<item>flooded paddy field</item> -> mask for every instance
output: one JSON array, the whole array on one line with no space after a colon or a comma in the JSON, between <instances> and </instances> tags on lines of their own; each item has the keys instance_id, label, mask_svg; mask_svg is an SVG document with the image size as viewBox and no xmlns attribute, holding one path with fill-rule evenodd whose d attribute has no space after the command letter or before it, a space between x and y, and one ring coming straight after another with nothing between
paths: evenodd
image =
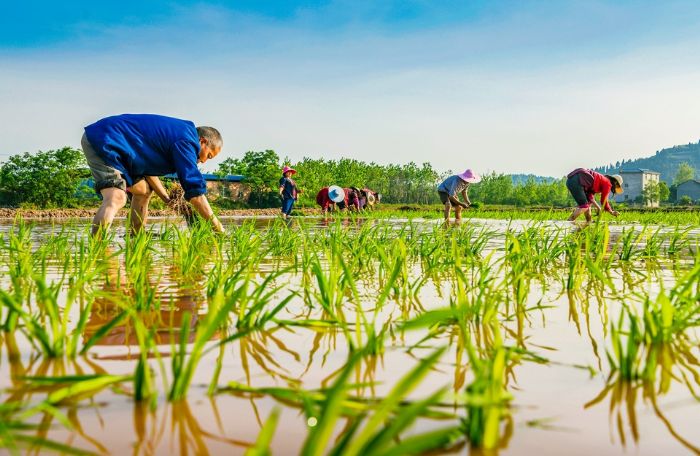
<instances>
[{"instance_id":1,"label":"flooded paddy field","mask_svg":"<svg viewBox=\"0 0 700 456\"><path fill-rule=\"evenodd\" d=\"M142 454L591 454L699 454L700 438L696 430L700 409L700 273L699 230L683 225L596 224L580 230L565 222L480 220L445 226L438 221L298 218L289 223L273 218L224 218L227 235L215 236L206 227L190 230L175 220L155 220L147 232L131 237L118 225L106 240L89 240L86 220L61 223L8 222L0 226L0 449L9 453Z\"/></svg>"}]
</instances>

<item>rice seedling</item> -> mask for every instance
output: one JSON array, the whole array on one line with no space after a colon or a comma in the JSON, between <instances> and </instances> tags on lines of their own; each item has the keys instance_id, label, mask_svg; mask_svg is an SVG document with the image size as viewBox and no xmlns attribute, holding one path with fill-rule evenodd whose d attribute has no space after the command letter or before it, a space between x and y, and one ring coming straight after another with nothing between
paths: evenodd
<instances>
[{"instance_id":1,"label":"rice seedling","mask_svg":"<svg viewBox=\"0 0 700 456\"><path fill-rule=\"evenodd\" d=\"M212 255L217 258L221 249L221 239L212 233L210 228L205 224L197 224L193 229L184 231L177 230L172 241L172 248L174 264L178 270L178 275L184 280L195 281L200 278L203 274L206 263L212 259Z\"/></svg>"},{"instance_id":2,"label":"rice seedling","mask_svg":"<svg viewBox=\"0 0 700 456\"><path fill-rule=\"evenodd\" d=\"M32 278L34 269L34 256L32 252L31 227L27 225L21 219L14 222L13 229L9 233L6 241L3 246L6 251L6 267L10 282L14 301L19 303L18 307L31 307ZM3 326L6 331L13 331L17 322L18 315L10 308L6 316L5 321Z\"/></svg>"},{"instance_id":3,"label":"rice seedling","mask_svg":"<svg viewBox=\"0 0 700 456\"><path fill-rule=\"evenodd\" d=\"M687 347L692 344L686 336L686 330L700 325L700 320L697 316L700 309L698 298L700 294L700 267L696 267L688 273L684 280L667 294L663 289L655 299L643 296L641 315L637 315L634 309L628 306L622 307L616 324L610 323L612 353L608 351L608 357L613 373L618 375L623 380L630 381L638 379L650 380L654 378L658 365L657 360L659 353L664 351L665 347L676 346L675 352L687 352Z\"/></svg>"},{"instance_id":4,"label":"rice seedling","mask_svg":"<svg viewBox=\"0 0 700 456\"><path fill-rule=\"evenodd\" d=\"M0 403L0 448L4 448L12 454L18 454L22 451L53 451L61 454L78 455L92 455L96 453L73 447L69 445L37 435L31 434L41 430L41 424L34 424L27 421L36 414L47 414L58 419L67 429L72 429L72 424L66 416L56 408L45 402L29 407L22 403L16 402Z\"/></svg>"},{"instance_id":5,"label":"rice seedling","mask_svg":"<svg viewBox=\"0 0 700 456\"><path fill-rule=\"evenodd\" d=\"M256 441L255 446L248 449L245 453L246 456L267 456L271 455L270 445L276 429L279 419L280 410L276 408L272 410L272 411L261 430Z\"/></svg>"},{"instance_id":6,"label":"rice seedling","mask_svg":"<svg viewBox=\"0 0 700 456\"><path fill-rule=\"evenodd\" d=\"M585 404L585 408L592 407L610 396L610 417L615 419L620 440L624 446L627 439L624 426L625 420L634 441L638 443L640 435L636 413L636 403L640 393L643 400L651 404L656 415L667 428L670 434L685 447L695 453L700 453L700 449L678 433L660 408L656 397L669 392L673 381L682 383L696 400L700 399L696 391L700 384L700 361L691 353L697 342L689 337L687 330L700 324L697 318L697 271L690 271L687 283L680 284L668 293L662 290L656 298L642 297L642 308L639 316L632 307L622 307L617 324L610 323L610 335L612 352L608 351L608 358L611 369L606 386L595 398Z\"/></svg>"},{"instance_id":7,"label":"rice seedling","mask_svg":"<svg viewBox=\"0 0 700 456\"><path fill-rule=\"evenodd\" d=\"M467 437L471 445L477 448L492 449L498 446L501 438L501 423L508 415L508 404L512 399L512 395L506 391L506 365L508 361L509 353L504 347L496 347L490 356L485 359L481 359L470 349L470 360L475 379L466 387L466 419Z\"/></svg>"},{"instance_id":8,"label":"rice seedling","mask_svg":"<svg viewBox=\"0 0 700 456\"><path fill-rule=\"evenodd\" d=\"M691 227L685 227L685 228L676 226L670 234L666 247L666 254L671 257L682 256L682 254L689 251L690 247L690 235Z\"/></svg>"},{"instance_id":9,"label":"rice seedling","mask_svg":"<svg viewBox=\"0 0 700 456\"><path fill-rule=\"evenodd\" d=\"M444 351L439 349L424 359L413 369L398 381L386 397L355 419L328 453L337 455L378 454L415 454L447 447L458 441L461 433L458 426L448 427L435 432L414 436L410 441L410 445L394 443L394 439L406 429L442 395L443 391L439 390L428 398L400 409L405 398L422 380ZM327 393L316 415L312 415L314 426L307 436L302 449L302 454L315 455L326 454L337 421L341 416L349 387L347 383L350 373L361 356L361 351L351 352L350 358ZM386 421L393 415L392 421Z\"/></svg>"},{"instance_id":10,"label":"rice seedling","mask_svg":"<svg viewBox=\"0 0 700 456\"><path fill-rule=\"evenodd\" d=\"M610 394L641 394L646 402L680 384L695 398L700 385L696 352L700 289L695 229L688 226L633 226L600 221L577 232L549 221L569 213L538 212L533 221L490 224L475 220L451 227L424 221L334 216L327 225L304 219L288 225L275 220L233 221L223 236L212 236L208 229L185 232L165 223L161 231L129 235L112 250L109 237L88 237L77 225L34 228L20 224L0 234L0 318L7 357L28 358L40 365L93 362L107 370L81 374L45 367L29 375L20 363L8 363L14 389L53 394L44 406L69 408L69 419L100 391L100 398L124 394L155 421L155 413L169 407L183 416L163 433L177 434L188 450L207 452L207 433L196 430L195 411L187 408L184 399L229 392L251 400L264 396L301 411L309 430L302 449L310 454L410 454L468 444L484 450L506 445L517 421L519 410L512 410L508 384L521 363L547 363L529 347L543 347L537 332L548 325L562 299L566 299L574 336L588 337L598 370L604 371L599 334L607 341ZM272 413L266 423L255 411L263 430L235 444L250 447L249 454L268 454L277 428L291 417L286 413ZM392 371L395 356L414 357L414 365L404 365L419 383L429 375L446 385L416 400L411 398L419 384ZM121 338L136 350L120 360L131 375L117 375L100 358L120 348L105 348L103 340ZM234 352L247 382L220 388L221 379L233 374L226 359ZM423 350L448 343L450 363L421 360ZM162 296L176 288L200 296L187 308ZM448 420L446 428L425 433L426 422L436 419ZM208 388L193 390L192 385L204 371ZM318 389L304 387L308 381L320 381ZM567 347L554 346L564 356ZM115 338L115 330L129 333ZM146 445L158 445L155 436ZM161 394L169 400L158 405ZM623 407L636 407L633 399Z\"/></svg>"},{"instance_id":11,"label":"rice seedling","mask_svg":"<svg viewBox=\"0 0 700 456\"><path fill-rule=\"evenodd\" d=\"M71 402L79 401L83 398L92 396L106 387L117 385L123 382L130 380L131 376L120 375L97 374L93 375L47 376L37 377L39 376L26 377L23 379L27 384L27 388L48 387L50 391L46 399L46 403L54 406Z\"/></svg>"},{"instance_id":12,"label":"rice seedling","mask_svg":"<svg viewBox=\"0 0 700 456\"><path fill-rule=\"evenodd\" d=\"M168 395L169 401L177 401L185 398L197 366L202 357L210 351L261 329L281 311L295 295L290 294L269 310L264 310L280 288L269 291L268 286L273 276L269 277L251 293L249 289L251 282L247 272L242 272L238 277L238 285L227 295L220 288L209 300L209 306L207 314L199 320L194 334L192 349L188 354L187 346L190 335L192 314L186 312L180 331L180 338L177 345L172 347L172 361L171 365L172 381ZM238 305L238 319L236 325L237 331L227 333L229 317ZM215 342L209 343L219 330L223 333L220 339ZM216 383L218 377L214 376L212 384Z\"/></svg>"},{"instance_id":13,"label":"rice seedling","mask_svg":"<svg viewBox=\"0 0 700 456\"><path fill-rule=\"evenodd\" d=\"M35 314L29 313L22 306L22 302L18 302L16 297L0 289L0 303L12 312L15 317L22 322L22 330L26 335L29 341L47 357L59 357L65 355L72 357L77 356L79 339L87 321L85 317L80 318L76 326L72 329L69 325L71 307L74 303L77 295L74 284L70 286L65 298L63 308L60 304L63 282L47 283L46 278L38 275L34 280L36 291L34 298L39 311ZM95 340L89 340L86 344L92 344ZM99 333L92 337L100 337Z\"/></svg>"},{"instance_id":14,"label":"rice seedling","mask_svg":"<svg viewBox=\"0 0 700 456\"><path fill-rule=\"evenodd\" d=\"M621 244L619 255L619 259L622 261L632 261L642 256L644 252L643 248L640 248L639 245L644 236L644 229L640 230L633 228L624 229L620 236Z\"/></svg>"},{"instance_id":15,"label":"rice seedling","mask_svg":"<svg viewBox=\"0 0 700 456\"><path fill-rule=\"evenodd\" d=\"M300 236L298 231L290 229L283 220L276 220L270 229L266 230L263 241L267 248L264 256L290 258L296 257L298 251ZM300 222L299 230L304 230L303 222Z\"/></svg>"},{"instance_id":16,"label":"rice seedling","mask_svg":"<svg viewBox=\"0 0 700 456\"><path fill-rule=\"evenodd\" d=\"M316 302L330 316L336 321L343 322L346 320L343 310L343 304L345 295L348 288L347 276L340 267L328 267L328 274L326 274L322 260L316 255L311 261L311 272L312 276L316 281L316 287L309 293L305 293L304 297L307 305L312 308ZM335 266L339 265L340 259L339 254L334 248L325 254L330 264Z\"/></svg>"}]
</instances>

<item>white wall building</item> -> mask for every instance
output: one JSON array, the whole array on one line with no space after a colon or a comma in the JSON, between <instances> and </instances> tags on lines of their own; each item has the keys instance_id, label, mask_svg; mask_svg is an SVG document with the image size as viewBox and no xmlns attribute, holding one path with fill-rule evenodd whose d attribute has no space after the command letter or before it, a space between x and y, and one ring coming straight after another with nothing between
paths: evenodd
<instances>
[{"instance_id":1,"label":"white wall building","mask_svg":"<svg viewBox=\"0 0 700 456\"><path fill-rule=\"evenodd\" d=\"M648 183L654 183L658 184L660 180L660 173L652 170L639 168L641 169L622 170L618 173L623 177L623 185L624 193L615 195L613 199L616 202L622 202L633 203L642 196L642 191ZM659 201L652 201L645 204L649 207L659 207Z\"/></svg>"}]
</instances>

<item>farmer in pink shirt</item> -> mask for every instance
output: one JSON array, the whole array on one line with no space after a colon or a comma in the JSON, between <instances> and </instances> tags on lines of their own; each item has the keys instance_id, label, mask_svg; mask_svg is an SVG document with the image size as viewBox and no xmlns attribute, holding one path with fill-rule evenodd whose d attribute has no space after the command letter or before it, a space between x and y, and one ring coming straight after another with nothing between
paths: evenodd
<instances>
[{"instance_id":1,"label":"farmer in pink shirt","mask_svg":"<svg viewBox=\"0 0 700 456\"><path fill-rule=\"evenodd\" d=\"M601 206L605 211L610 213L614 216L618 216L618 212L613 210L608 199L609 195L613 192L618 194L623 192L623 178L619 175L605 175L588 169L578 168L567 175L567 179L566 186L578 205L578 206L572 213L568 220L573 221L583 213L588 223L591 222L591 213L590 206L593 205L601 212ZM601 193L600 200L600 205L596 202L594 197L596 193Z\"/></svg>"}]
</instances>

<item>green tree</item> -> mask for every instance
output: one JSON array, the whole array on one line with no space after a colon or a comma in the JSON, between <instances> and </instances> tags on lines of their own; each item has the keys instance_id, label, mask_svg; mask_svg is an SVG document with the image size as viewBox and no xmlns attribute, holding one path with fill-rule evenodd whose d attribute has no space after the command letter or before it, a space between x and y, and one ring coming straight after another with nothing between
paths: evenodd
<instances>
[{"instance_id":1,"label":"green tree","mask_svg":"<svg viewBox=\"0 0 700 456\"><path fill-rule=\"evenodd\" d=\"M222 175L235 174L243 175L245 183L251 187L251 193L249 203L255 207L273 207L279 204L279 199L277 195L278 182L281 177L281 169L279 161L279 156L272 150L266 150L264 151L249 151L245 153L243 157L239 159L229 158L223 161L217 169L217 173Z\"/></svg>"},{"instance_id":2,"label":"green tree","mask_svg":"<svg viewBox=\"0 0 700 456\"><path fill-rule=\"evenodd\" d=\"M679 166L676 174L673 180L673 184L677 185L679 184L695 178L695 169L690 163L686 162L682 162Z\"/></svg>"},{"instance_id":3,"label":"green tree","mask_svg":"<svg viewBox=\"0 0 700 456\"><path fill-rule=\"evenodd\" d=\"M661 187L659 182L652 182L647 183L642 190L642 200L645 205L652 205L659 202L661 193L660 188Z\"/></svg>"},{"instance_id":4,"label":"green tree","mask_svg":"<svg viewBox=\"0 0 700 456\"><path fill-rule=\"evenodd\" d=\"M58 150L40 151L34 154L27 153L11 156L0 168L0 191L6 204L16 205L27 204L41 208L64 207L74 206L79 202L76 196L82 180L90 176L82 151L66 147Z\"/></svg>"},{"instance_id":5,"label":"green tree","mask_svg":"<svg viewBox=\"0 0 700 456\"><path fill-rule=\"evenodd\" d=\"M659 181L659 201L661 202L665 202L669 200L670 194L670 189L667 183L663 181Z\"/></svg>"},{"instance_id":6,"label":"green tree","mask_svg":"<svg viewBox=\"0 0 700 456\"><path fill-rule=\"evenodd\" d=\"M482 181L478 184L474 185L470 190L470 200L483 202L489 204L516 204L516 199L514 196L514 186L510 175L500 174L494 172L482 176Z\"/></svg>"}]
</instances>

